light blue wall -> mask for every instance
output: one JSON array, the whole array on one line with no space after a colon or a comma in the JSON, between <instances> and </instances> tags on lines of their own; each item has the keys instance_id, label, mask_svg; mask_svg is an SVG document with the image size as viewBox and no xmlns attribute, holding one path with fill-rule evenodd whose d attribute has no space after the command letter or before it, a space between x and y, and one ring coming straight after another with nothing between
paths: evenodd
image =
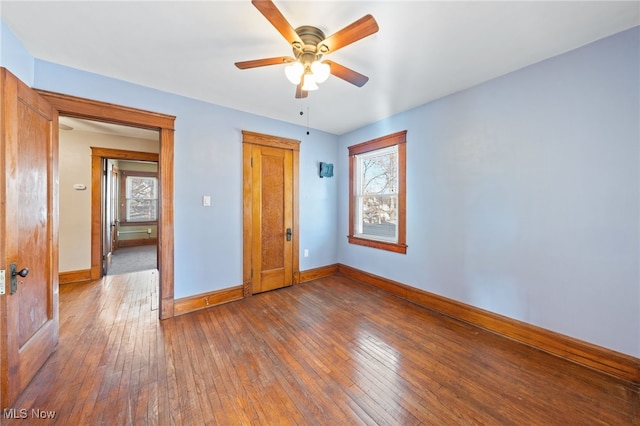
<instances>
[{"instance_id":1,"label":"light blue wall","mask_svg":"<svg viewBox=\"0 0 640 426\"><path fill-rule=\"evenodd\" d=\"M337 185L334 180L320 179L317 175L317 161L337 161L337 136L313 130L306 136L306 128L171 94L42 61L36 60L35 87L43 89L162 113L176 116L174 153L175 199L175 262L175 297L178 298L242 284L242 130L246 130L300 140L300 270L337 263L337 249L334 236L337 223ZM211 195L212 207L202 207L202 195ZM304 248L309 248L310 257L302 257Z\"/></svg>"},{"instance_id":2,"label":"light blue wall","mask_svg":"<svg viewBox=\"0 0 640 426\"><path fill-rule=\"evenodd\" d=\"M342 263L466 303L638 357L640 353L639 203L640 85L640 29L636 28L619 34L339 137L340 170L347 169L347 146L401 130L407 130L407 226L408 254L402 255L348 244L345 237L348 231L348 175L339 175L339 258Z\"/></svg>"},{"instance_id":3,"label":"light blue wall","mask_svg":"<svg viewBox=\"0 0 640 426\"><path fill-rule=\"evenodd\" d=\"M4 67L9 70L17 77L26 84L32 87L34 75L34 59L24 47L22 43L16 38L12 31L8 28L4 22L0 21L0 66Z\"/></svg>"}]
</instances>

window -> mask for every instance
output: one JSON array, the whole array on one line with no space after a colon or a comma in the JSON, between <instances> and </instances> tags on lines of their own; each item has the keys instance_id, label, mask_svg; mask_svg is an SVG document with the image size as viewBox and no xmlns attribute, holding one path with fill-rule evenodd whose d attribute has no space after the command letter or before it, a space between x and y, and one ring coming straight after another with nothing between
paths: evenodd
<instances>
[{"instance_id":1,"label":"window","mask_svg":"<svg viewBox=\"0 0 640 426\"><path fill-rule=\"evenodd\" d=\"M368 246L400 253L406 253L406 198L405 175L406 131L403 131L349 147L350 189L350 200L349 204L350 222L348 239L350 243Z\"/></svg>"},{"instance_id":2,"label":"window","mask_svg":"<svg viewBox=\"0 0 640 426\"><path fill-rule=\"evenodd\" d=\"M149 173L133 171L122 171L121 176L121 222L126 223L144 224L151 222L156 222L158 218L158 181L156 173Z\"/></svg>"}]
</instances>

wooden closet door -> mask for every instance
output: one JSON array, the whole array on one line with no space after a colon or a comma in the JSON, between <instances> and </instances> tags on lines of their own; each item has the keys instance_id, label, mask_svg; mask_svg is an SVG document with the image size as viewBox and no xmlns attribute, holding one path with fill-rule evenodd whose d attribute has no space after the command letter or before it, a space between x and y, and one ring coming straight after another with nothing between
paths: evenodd
<instances>
[{"instance_id":1,"label":"wooden closet door","mask_svg":"<svg viewBox=\"0 0 640 426\"><path fill-rule=\"evenodd\" d=\"M245 296L292 285L297 282L299 241L298 236L298 172L300 141L273 136L243 131L243 198L244 202L243 215L243 292Z\"/></svg>"},{"instance_id":2,"label":"wooden closet door","mask_svg":"<svg viewBox=\"0 0 640 426\"><path fill-rule=\"evenodd\" d=\"M291 285L293 281L292 241L293 237L292 206L293 199L292 192L292 155L291 150L258 146L254 146L252 150L252 207L254 244L252 248L253 266L253 292L257 293Z\"/></svg>"}]
</instances>

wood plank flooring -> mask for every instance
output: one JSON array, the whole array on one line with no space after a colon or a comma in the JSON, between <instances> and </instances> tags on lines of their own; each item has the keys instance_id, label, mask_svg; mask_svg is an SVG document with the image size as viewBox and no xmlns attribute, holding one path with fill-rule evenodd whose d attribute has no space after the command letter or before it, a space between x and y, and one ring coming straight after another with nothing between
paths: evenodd
<instances>
[{"instance_id":1,"label":"wood plank flooring","mask_svg":"<svg viewBox=\"0 0 640 426\"><path fill-rule=\"evenodd\" d=\"M60 346L9 412L3 412L2 425L35 423L6 417L25 415L29 420L43 414L54 414L54 419L38 419L37 424L88 425L413 425L586 425L639 425L640 407L637 387L425 309L344 277L334 276L267 293L160 322L157 309L157 271L148 271L112 276L93 283L60 287Z\"/></svg>"}]
</instances>

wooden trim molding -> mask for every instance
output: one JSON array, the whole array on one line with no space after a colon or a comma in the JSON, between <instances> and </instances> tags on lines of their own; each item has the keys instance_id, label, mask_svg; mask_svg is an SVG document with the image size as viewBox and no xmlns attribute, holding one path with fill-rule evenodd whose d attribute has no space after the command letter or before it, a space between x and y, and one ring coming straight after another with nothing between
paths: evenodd
<instances>
[{"instance_id":1,"label":"wooden trim molding","mask_svg":"<svg viewBox=\"0 0 640 426\"><path fill-rule=\"evenodd\" d=\"M157 162L159 161L159 154L151 152L137 151L125 150L109 148L97 147L91 147L92 152L92 156L94 156L112 159L136 161ZM152 174L156 177L156 172Z\"/></svg>"},{"instance_id":2,"label":"wooden trim molding","mask_svg":"<svg viewBox=\"0 0 640 426\"><path fill-rule=\"evenodd\" d=\"M339 273L350 278L372 285L397 296L417 304L512 339L573 362L634 383L640 386L640 359L605 348L530 324L491 312L372 274L357 269L340 263L337 269Z\"/></svg>"},{"instance_id":3,"label":"wooden trim molding","mask_svg":"<svg viewBox=\"0 0 640 426\"><path fill-rule=\"evenodd\" d=\"M228 288L178 299L175 300L174 307L174 315L177 316L226 303L242 299L243 297L243 285Z\"/></svg>"},{"instance_id":4,"label":"wooden trim molding","mask_svg":"<svg viewBox=\"0 0 640 426\"><path fill-rule=\"evenodd\" d=\"M155 130L160 128L174 130L175 116L159 113L103 102L48 91L39 89L33 89L44 98L63 115L78 118L87 118L112 123L127 125Z\"/></svg>"},{"instance_id":5,"label":"wooden trim molding","mask_svg":"<svg viewBox=\"0 0 640 426\"><path fill-rule=\"evenodd\" d=\"M122 240L118 240L117 243L117 248L130 247L136 246L155 245L157 244L157 239L155 238L147 238L143 239L138 239Z\"/></svg>"},{"instance_id":6,"label":"wooden trim molding","mask_svg":"<svg viewBox=\"0 0 640 426\"><path fill-rule=\"evenodd\" d=\"M97 147L91 147L91 153L91 226L91 271L93 280L98 280L102 275L102 211L102 197L103 159L110 159L144 161L155 162L159 162L159 154L155 153L136 151L130 151L117 149ZM118 247L123 247L119 243Z\"/></svg>"},{"instance_id":7,"label":"wooden trim molding","mask_svg":"<svg viewBox=\"0 0 640 426\"><path fill-rule=\"evenodd\" d=\"M304 271L300 271L298 281L299 283L303 283L330 276L338 273L338 264L333 264Z\"/></svg>"},{"instance_id":8,"label":"wooden trim molding","mask_svg":"<svg viewBox=\"0 0 640 426\"><path fill-rule=\"evenodd\" d=\"M406 143L406 138L407 130L402 131L387 135L371 140L354 145L348 147L349 155L350 156L361 154L375 150L386 148L394 145Z\"/></svg>"},{"instance_id":9,"label":"wooden trim molding","mask_svg":"<svg viewBox=\"0 0 640 426\"><path fill-rule=\"evenodd\" d=\"M239 286L231 287L215 291L190 296L176 300L174 306L174 314L175 316L197 311L203 309L222 304L242 299L249 296L244 293L245 284ZM296 283L302 283L333 275L338 272L338 264L335 264L298 272L299 277Z\"/></svg>"},{"instance_id":10,"label":"wooden trim molding","mask_svg":"<svg viewBox=\"0 0 640 426\"><path fill-rule=\"evenodd\" d=\"M285 149L296 151L300 151L300 141L281 137L257 133L244 130L242 131L243 139L243 143L245 143L270 147Z\"/></svg>"},{"instance_id":11,"label":"wooden trim molding","mask_svg":"<svg viewBox=\"0 0 640 426\"><path fill-rule=\"evenodd\" d=\"M174 270L173 266L174 252L173 204L174 196L174 130L175 116L148 111L41 90L35 90L38 94L45 98L61 115L145 128L159 131L159 143L160 147L158 171L160 194L159 202L158 245L159 292L160 304L159 315L161 319L169 318L174 315ZM92 248L92 269L94 269L93 258L94 254ZM100 272L93 270L94 275Z\"/></svg>"},{"instance_id":12,"label":"wooden trim molding","mask_svg":"<svg viewBox=\"0 0 640 426\"><path fill-rule=\"evenodd\" d=\"M88 282L92 281L91 269L86 269L84 270L80 270L60 272L59 275L59 285L74 283L81 283Z\"/></svg>"}]
</instances>

